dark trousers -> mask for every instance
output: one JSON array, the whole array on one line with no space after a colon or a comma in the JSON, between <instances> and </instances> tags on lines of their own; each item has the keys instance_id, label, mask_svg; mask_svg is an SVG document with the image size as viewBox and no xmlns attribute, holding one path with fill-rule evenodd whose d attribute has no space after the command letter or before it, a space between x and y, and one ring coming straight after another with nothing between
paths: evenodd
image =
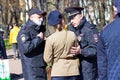
<instances>
[{"instance_id":1,"label":"dark trousers","mask_svg":"<svg viewBox=\"0 0 120 80\"><path fill-rule=\"evenodd\" d=\"M19 50L18 49L18 44L16 43L11 44L13 45L13 47L14 57L19 58L20 58Z\"/></svg>"},{"instance_id":2,"label":"dark trousers","mask_svg":"<svg viewBox=\"0 0 120 80\"><path fill-rule=\"evenodd\" d=\"M15 56L19 55L18 54L18 44L16 43L11 44L13 45L13 51Z\"/></svg>"},{"instance_id":3,"label":"dark trousers","mask_svg":"<svg viewBox=\"0 0 120 80\"><path fill-rule=\"evenodd\" d=\"M67 76L65 77L52 77L52 80L79 80L79 76Z\"/></svg>"},{"instance_id":4,"label":"dark trousers","mask_svg":"<svg viewBox=\"0 0 120 80\"><path fill-rule=\"evenodd\" d=\"M47 78L46 67L34 67L32 66L28 63L22 62L23 75L24 79L25 80L47 80ZM37 63L36 62L36 64L37 64Z\"/></svg>"}]
</instances>

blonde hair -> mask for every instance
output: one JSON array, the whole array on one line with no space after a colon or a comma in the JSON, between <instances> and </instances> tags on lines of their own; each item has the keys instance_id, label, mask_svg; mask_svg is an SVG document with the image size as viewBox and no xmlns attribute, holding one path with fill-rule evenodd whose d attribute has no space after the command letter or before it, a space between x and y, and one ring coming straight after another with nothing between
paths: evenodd
<instances>
[{"instance_id":1,"label":"blonde hair","mask_svg":"<svg viewBox=\"0 0 120 80\"><path fill-rule=\"evenodd\" d=\"M62 30L64 25L63 24L61 19L61 22L58 24L54 26L54 28L59 30L60 32Z\"/></svg>"}]
</instances>

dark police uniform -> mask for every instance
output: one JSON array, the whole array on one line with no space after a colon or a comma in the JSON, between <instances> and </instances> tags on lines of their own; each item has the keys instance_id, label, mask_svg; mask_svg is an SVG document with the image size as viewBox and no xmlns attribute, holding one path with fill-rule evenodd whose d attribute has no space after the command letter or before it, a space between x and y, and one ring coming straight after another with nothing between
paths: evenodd
<instances>
[{"instance_id":1,"label":"dark police uniform","mask_svg":"<svg viewBox=\"0 0 120 80\"><path fill-rule=\"evenodd\" d=\"M7 59L7 57L5 45L2 35L0 33L0 58L5 59Z\"/></svg>"},{"instance_id":2,"label":"dark police uniform","mask_svg":"<svg viewBox=\"0 0 120 80\"><path fill-rule=\"evenodd\" d=\"M100 33L100 35L98 45L98 50L97 48L98 52L97 56L98 64L98 76L99 80L120 80L120 44L119 46L120 42L120 0L114 0L114 7L116 7L117 11L116 17L114 21L113 21L109 24L104 27L104 28Z\"/></svg>"},{"instance_id":3,"label":"dark police uniform","mask_svg":"<svg viewBox=\"0 0 120 80\"><path fill-rule=\"evenodd\" d=\"M75 32L76 36L79 37L78 43L79 43L81 50L81 54L79 55L81 63L80 72L81 70L81 75L80 80L96 80L97 78L97 55L96 57L97 53L97 48L98 36L98 32L95 26L89 23L88 22L84 16L78 27L76 28L74 28L71 24L71 27L70 25L68 29L74 32ZM68 8L71 12L77 10L75 11L80 11L84 9L82 8L76 8L72 7L74 8ZM73 18L75 15L72 15Z\"/></svg>"},{"instance_id":4,"label":"dark police uniform","mask_svg":"<svg viewBox=\"0 0 120 80\"><path fill-rule=\"evenodd\" d=\"M116 19L112 22L106 26L104 28L100 33L100 35L98 45L98 50L97 48L98 52L97 56L98 60L97 58L98 62L98 68L99 80L120 80L120 44L119 46L120 40L120 14L117 14ZM117 3L120 3L120 0L115 0ZM119 4L117 5L120 6ZM120 13L120 10L119 11Z\"/></svg>"},{"instance_id":5,"label":"dark police uniform","mask_svg":"<svg viewBox=\"0 0 120 80\"><path fill-rule=\"evenodd\" d=\"M46 65L43 59L43 55L45 43L46 42L39 37L37 37L37 33L38 35L41 31L41 29L44 29L42 30L44 33L45 29L42 28L44 28L46 27L40 26L40 27L34 23L34 22L29 19L25 26L21 28L20 32L19 32L17 40L18 42L18 47L20 52L21 58L22 63L23 73L25 80L46 80L46 70L45 72Z\"/></svg>"}]
</instances>

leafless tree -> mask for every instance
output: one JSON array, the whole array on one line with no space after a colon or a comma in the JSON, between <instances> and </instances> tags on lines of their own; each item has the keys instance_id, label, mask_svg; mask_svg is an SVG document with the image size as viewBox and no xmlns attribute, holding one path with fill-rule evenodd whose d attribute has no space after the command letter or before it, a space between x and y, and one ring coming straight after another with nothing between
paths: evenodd
<instances>
[{"instance_id":1,"label":"leafless tree","mask_svg":"<svg viewBox=\"0 0 120 80\"><path fill-rule=\"evenodd\" d=\"M19 21L22 21L24 23L27 21L28 17L28 12L31 7L39 7L40 11L41 10L47 11L48 15L51 10L58 10L62 13L65 14L66 20L67 18L67 14L64 13L64 9L67 7L74 6L79 6L84 7L83 15L87 18L88 21L96 25L101 29L103 26L107 24L113 20L113 10L112 6L113 4L113 0L0 0L0 20L1 24L5 24L6 25L10 23L17 22L15 23L19 23ZM53 28L52 27L48 27L49 25L47 24L47 20L45 21L47 30L46 36L47 34L48 36L54 32Z\"/></svg>"}]
</instances>

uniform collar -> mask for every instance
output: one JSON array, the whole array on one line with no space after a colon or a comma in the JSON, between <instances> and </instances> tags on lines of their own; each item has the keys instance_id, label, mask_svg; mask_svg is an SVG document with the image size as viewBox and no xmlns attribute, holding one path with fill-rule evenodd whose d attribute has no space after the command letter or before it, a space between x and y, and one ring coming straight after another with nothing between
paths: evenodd
<instances>
[{"instance_id":1,"label":"uniform collar","mask_svg":"<svg viewBox=\"0 0 120 80\"><path fill-rule=\"evenodd\" d=\"M116 18L120 18L120 14L119 12L116 16Z\"/></svg>"},{"instance_id":2,"label":"uniform collar","mask_svg":"<svg viewBox=\"0 0 120 80\"><path fill-rule=\"evenodd\" d=\"M29 18L27 23L28 27L30 27L36 30L40 30L40 26L39 26L31 20Z\"/></svg>"},{"instance_id":3,"label":"uniform collar","mask_svg":"<svg viewBox=\"0 0 120 80\"><path fill-rule=\"evenodd\" d=\"M86 18L84 16L80 23L78 27L76 28L81 29L83 27L86 21Z\"/></svg>"}]
</instances>

